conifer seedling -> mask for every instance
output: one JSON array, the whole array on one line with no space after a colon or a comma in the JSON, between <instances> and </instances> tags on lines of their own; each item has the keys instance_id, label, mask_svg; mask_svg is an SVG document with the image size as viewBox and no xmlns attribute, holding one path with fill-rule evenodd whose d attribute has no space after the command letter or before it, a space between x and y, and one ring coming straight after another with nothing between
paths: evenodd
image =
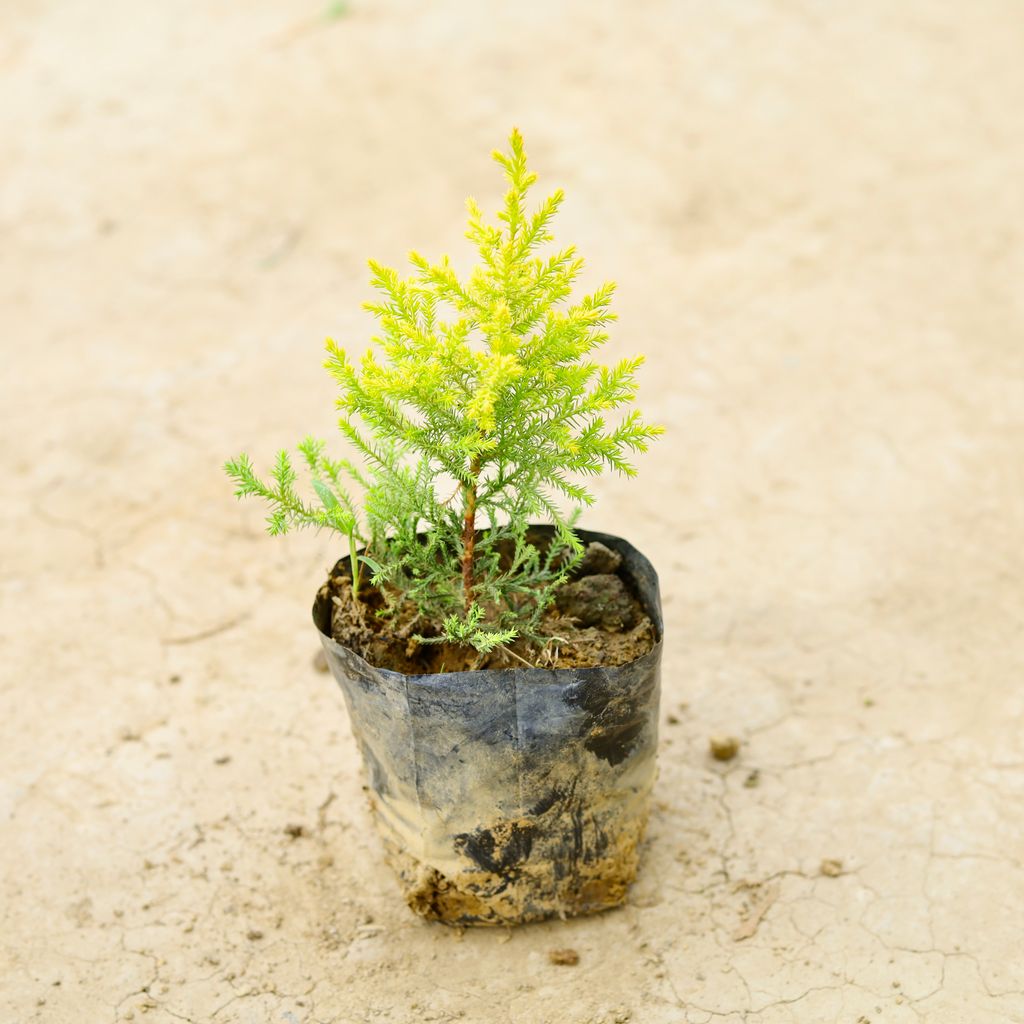
<instances>
[{"instance_id":1,"label":"conifer seedling","mask_svg":"<svg viewBox=\"0 0 1024 1024\"><path fill-rule=\"evenodd\" d=\"M339 385L340 430L358 458L330 458L323 441L307 437L298 447L316 498L301 497L289 452L281 450L268 480L260 479L246 453L225 464L239 496L261 497L267 505L269 534L310 526L335 530L347 538L354 597L376 587L391 613L411 601L422 625L420 641L468 645L483 653L522 636L541 645L548 639L537 632L543 613L583 550L572 529L580 508L594 502L584 479L609 470L633 477L633 460L663 428L647 424L633 406L640 355L608 367L592 359L606 340L614 285L609 282L573 303L570 291L584 264L572 246L548 251L551 222L564 198L560 188L530 211L526 197L537 176L528 170L522 135L514 129L506 152L493 153L509 184L496 223L489 222L475 200L469 199L467 236L477 248L479 264L461 280L446 257L434 263L413 251L409 277L371 260L369 264L378 301L366 304L380 326L369 350L356 362L336 341L328 340L326 366ZM539 519L554 525L554 541L539 546L530 540L529 525Z\"/></svg>"}]
</instances>

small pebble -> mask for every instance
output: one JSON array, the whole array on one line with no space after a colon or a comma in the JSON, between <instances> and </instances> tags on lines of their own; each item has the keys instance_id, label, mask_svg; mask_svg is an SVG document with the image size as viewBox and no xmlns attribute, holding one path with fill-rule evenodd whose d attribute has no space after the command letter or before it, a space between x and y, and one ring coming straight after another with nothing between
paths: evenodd
<instances>
[{"instance_id":1,"label":"small pebble","mask_svg":"<svg viewBox=\"0 0 1024 1024\"><path fill-rule=\"evenodd\" d=\"M263 938L263 932L258 929L250 929L247 933L247 938L251 941L257 941Z\"/></svg>"},{"instance_id":2,"label":"small pebble","mask_svg":"<svg viewBox=\"0 0 1024 1024\"><path fill-rule=\"evenodd\" d=\"M226 754L218 756L214 759L213 763L217 765L225 765L231 761L231 756Z\"/></svg>"},{"instance_id":3,"label":"small pebble","mask_svg":"<svg viewBox=\"0 0 1024 1024\"><path fill-rule=\"evenodd\" d=\"M666 719L667 723L671 725L675 725L679 724L680 720L677 716L673 714L669 714Z\"/></svg>"},{"instance_id":4,"label":"small pebble","mask_svg":"<svg viewBox=\"0 0 1024 1024\"><path fill-rule=\"evenodd\" d=\"M822 860L820 867L820 874L827 877L839 877L843 872L843 863L840 859L827 858Z\"/></svg>"},{"instance_id":5,"label":"small pebble","mask_svg":"<svg viewBox=\"0 0 1024 1024\"><path fill-rule=\"evenodd\" d=\"M743 784L745 788L756 788L760 782L760 770L755 768L749 772L745 779Z\"/></svg>"},{"instance_id":6,"label":"small pebble","mask_svg":"<svg viewBox=\"0 0 1024 1024\"><path fill-rule=\"evenodd\" d=\"M290 823L284 827L284 833L294 840L305 836L308 834L304 825L295 823Z\"/></svg>"},{"instance_id":7,"label":"small pebble","mask_svg":"<svg viewBox=\"0 0 1024 1024\"><path fill-rule=\"evenodd\" d=\"M580 959L578 952L572 948L552 949L548 954L549 962L555 965L573 966L578 964Z\"/></svg>"},{"instance_id":8,"label":"small pebble","mask_svg":"<svg viewBox=\"0 0 1024 1024\"><path fill-rule=\"evenodd\" d=\"M712 757L716 760L724 762L734 759L738 754L740 747L740 740L733 736L711 736L709 743L709 747Z\"/></svg>"}]
</instances>

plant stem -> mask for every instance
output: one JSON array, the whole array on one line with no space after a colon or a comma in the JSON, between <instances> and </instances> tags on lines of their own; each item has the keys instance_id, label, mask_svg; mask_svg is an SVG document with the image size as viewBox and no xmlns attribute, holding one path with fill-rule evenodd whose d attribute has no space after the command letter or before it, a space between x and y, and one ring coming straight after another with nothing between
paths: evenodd
<instances>
[{"instance_id":1,"label":"plant stem","mask_svg":"<svg viewBox=\"0 0 1024 1024\"><path fill-rule=\"evenodd\" d=\"M470 465L470 473L471 483L463 485L465 509L462 538L463 551L461 561L465 612L469 611L473 603L474 552L476 532L475 520L478 478L480 471L480 456L473 456Z\"/></svg>"},{"instance_id":2,"label":"plant stem","mask_svg":"<svg viewBox=\"0 0 1024 1024\"><path fill-rule=\"evenodd\" d=\"M356 539L354 529L348 534L349 544L349 554L352 577L352 591L353 599L359 601L360 577L360 572L361 568L356 549Z\"/></svg>"}]
</instances>

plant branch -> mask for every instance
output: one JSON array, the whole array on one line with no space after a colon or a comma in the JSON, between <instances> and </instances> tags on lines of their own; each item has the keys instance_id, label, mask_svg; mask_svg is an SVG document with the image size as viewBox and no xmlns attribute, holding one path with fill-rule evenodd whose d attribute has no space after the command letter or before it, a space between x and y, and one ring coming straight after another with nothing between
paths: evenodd
<instances>
[{"instance_id":1,"label":"plant branch","mask_svg":"<svg viewBox=\"0 0 1024 1024\"><path fill-rule=\"evenodd\" d=\"M461 566L464 597L464 610L468 613L474 602L474 553L476 533L475 517L476 513L477 489L480 470L480 456L476 455L471 458L469 473L470 483L463 485L464 497L464 516L463 521Z\"/></svg>"}]
</instances>

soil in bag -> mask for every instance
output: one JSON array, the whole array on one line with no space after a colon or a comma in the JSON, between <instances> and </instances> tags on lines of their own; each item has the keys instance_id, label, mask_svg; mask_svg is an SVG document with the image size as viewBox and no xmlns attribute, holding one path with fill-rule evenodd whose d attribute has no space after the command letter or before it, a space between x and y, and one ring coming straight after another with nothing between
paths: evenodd
<instances>
[{"instance_id":1,"label":"soil in bag","mask_svg":"<svg viewBox=\"0 0 1024 1024\"><path fill-rule=\"evenodd\" d=\"M383 596L373 588L363 587L359 601L352 596L349 562L341 559L334 567L321 593L332 601L331 637L375 666L408 674L422 674L522 667L524 662L542 668L571 668L625 666L650 651L656 641L656 628L637 596L628 574L621 574L621 554L594 540L570 580L556 591L555 600L541 619L540 634L554 638L542 651L524 639L481 656L471 648L444 644L420 644L414 637L439 635L439 624L424 621L410 603L401 606L391 614L381 615L387 606ZM537 545L547 543L542 534Z\"/></svg>"}]
</instances>

